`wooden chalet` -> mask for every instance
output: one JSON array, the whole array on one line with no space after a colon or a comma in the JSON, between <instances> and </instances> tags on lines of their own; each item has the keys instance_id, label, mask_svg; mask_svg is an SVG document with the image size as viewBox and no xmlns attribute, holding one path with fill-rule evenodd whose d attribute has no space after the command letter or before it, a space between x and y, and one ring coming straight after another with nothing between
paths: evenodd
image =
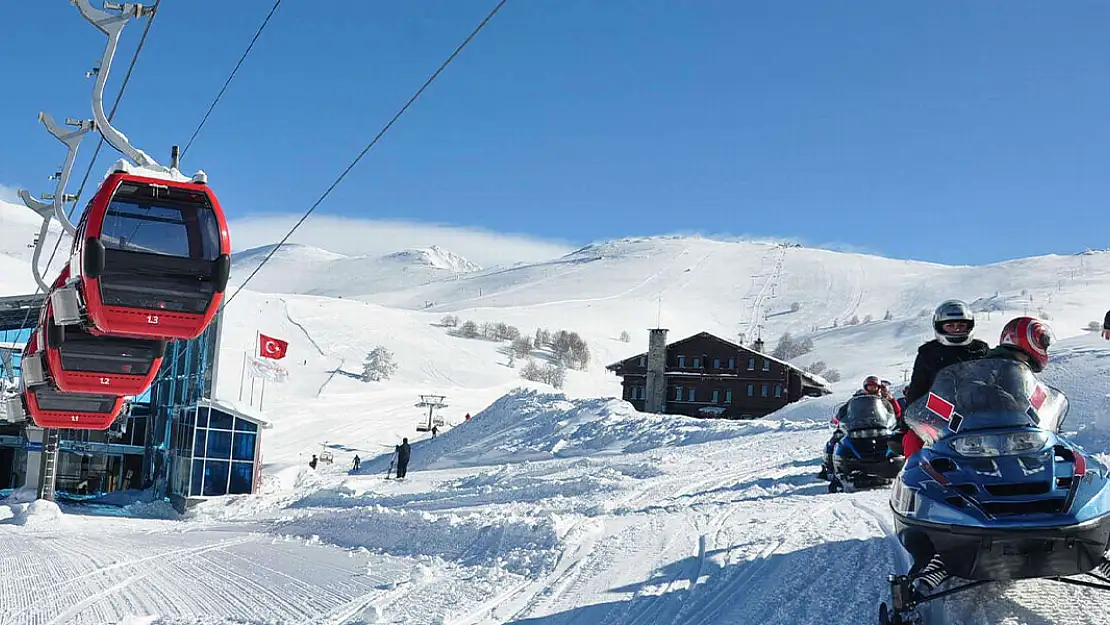
<instances>
[{"instance_id":1,"label":"wooden chalet","mask_svg":"<svg viewBox=\"0 0 1110 625\"><path fill-rule=\"evenodd\" d=\"M819 396L831 393L824 379L752 348L745 347L705 332L668 344L664 343L666 330L652 330L652 348L646 353L636 355L605 367L622 378L623 398L640 411L715 418L752 419L764 416L805 396ZM653 403L649 387L654 385L658 389ZM761 348L763 342L757 342L756 347ZM649 378L662 381L649 382Z\"/></svg>"}]
</instances>

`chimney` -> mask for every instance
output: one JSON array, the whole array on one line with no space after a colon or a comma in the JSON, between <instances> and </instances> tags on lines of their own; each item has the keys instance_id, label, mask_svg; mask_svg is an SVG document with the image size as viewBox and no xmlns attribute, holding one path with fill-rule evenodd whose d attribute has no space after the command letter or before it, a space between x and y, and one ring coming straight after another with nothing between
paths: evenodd
<instances>
[{"instance_id":1,"label":"chimney","mask_svg":"<svg viewBox=\"0 0 1110 625\"><path fill-rule=\"evenodd\" d=\"M657 328L649 330L649 346L647 356L646 395L644 407L644 412L651 413L664 413L666 404L666 391L667 387L665 378L666 358L666 338L668 330Z\"/></svg>"},{"instance_id":2,"label":"chimney","mask_svg":"<svg viewBox=\"0 0 1110 625\"><path fill-rule=\"evenodd\" d=\"M764 342L761 337L757 338L752 347L756 352L763 353L764 347Z\"/></svg>"}]
</instances>

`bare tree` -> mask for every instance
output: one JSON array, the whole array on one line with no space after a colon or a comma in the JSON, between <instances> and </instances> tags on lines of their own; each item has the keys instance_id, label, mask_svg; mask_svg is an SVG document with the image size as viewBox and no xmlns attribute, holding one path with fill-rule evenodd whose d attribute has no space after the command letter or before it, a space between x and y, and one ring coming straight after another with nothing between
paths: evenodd
<instances>
[{"instance_id":1,"label":"bare tree","mask_svg":"<svg viewBox=\"0 0 1110 625\"><path fill-rule=\"evenodd\" d=\"M626 330L621 332L620 337L619 336L621 342L628 343L630 342L630 336L629 332Z\"/></svg>"}]
</instances>

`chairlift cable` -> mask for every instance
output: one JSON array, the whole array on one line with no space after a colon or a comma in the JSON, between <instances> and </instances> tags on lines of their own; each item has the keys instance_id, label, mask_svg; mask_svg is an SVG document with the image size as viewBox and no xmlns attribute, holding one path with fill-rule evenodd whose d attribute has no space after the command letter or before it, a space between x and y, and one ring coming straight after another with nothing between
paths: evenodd
<instances>
[{"instance_id":1,"label":"chairlift cable","mask_svg":"<svg viewBox=\"0 0 1110 625\"><path fill-rule=\"evenodd\" d=\"M203 127L215 107L220 100L247 56L251 51L256 42L280 4L282 0L276 0L273 6L252 39L250 43L239 59L229 76L215 98L210 105L199 124L182 150L180 155L183 160L191 145Z\"/></svg>"},{"instance_id":2,"label":"chairlift cable","mask_svg":"<svg viewBox=\"0 0 1110 625\"><path fill-rule=\"evenodd\" d=\"M387 123L315 202L310 207L282 239L279 243L272 248L259 264L230 297L222 303L221 310L227 306L284 244L341 182L346 176L391 128L410 107L500 10L509 0L500 0L497 4L464 40Z\"/></svg>"},{"instance_id":3,"label":"chairlift cable","mask_svg":"<svg viewBox=\"0 0 1110 625\"><path fill-rule=\"evenodd\" d=\"M147 37L149 31L157 14L157 10L161 0L156 0L151 8L151 16L144 27L141 37L108 117L109 121L113 118L119 106ZM99 140L79 188L75 196L76 197L66 217L71 221L74 213L80 201L80 197L89 178L93 167L104 142L104 138L101 134ZM49 268L56 255L64 234L64 230L59 236L45 266L44 274L49 276ZM20 326L25 327L29 319L31 308L28 309ZM42 289L37 284L33 295L37 295Z\"/></svg>"}]
</instances>

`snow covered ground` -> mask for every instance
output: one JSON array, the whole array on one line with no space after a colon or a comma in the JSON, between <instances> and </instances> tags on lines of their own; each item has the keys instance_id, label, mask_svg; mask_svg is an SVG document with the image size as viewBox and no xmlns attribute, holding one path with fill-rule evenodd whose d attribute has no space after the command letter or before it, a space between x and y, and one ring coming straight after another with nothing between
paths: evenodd
<instances>
[{"instance_id":1,"label":"snow covered ground","mask_svg":"<svg viewBox=\"0 0 1110 625\"><path fill-rule=\"evenodd\" d=\"M344 466L291 467L268 477L264 494L213 499L181 519L168 519L158 505L139 506L130 518L15 508L13 517L0 520L0 565L11 582L0 589L0 623L583 623L678 623L852 624L874 622L877 603L886 597L885 575L906 565L893 537L885 490L830 495L814 477L827 431L823 422L836 400L828 397L798 403L775 419L737 423L638 414L616 399L579 399L523 389L507 395L463 425L415 446L409 476L403 481L384 479L388 457L370 458L356 476ZM1041 581L988 587L947 601L932 615L931 623L1080 624L1109 622L1110 596ZM1107 424L1105 388L1077 387L1068 426L1084 442L1099 440ZM1110 353L1091 339L1079 339L1064 348L1054 380L1062 385L1108 366Z\"/></svg>"},{"instance_id":2,"label":"snow covered ground","mask_svg":"<svg viewBox=\"0 0 1110 625\"><path fill-rule=\"evenodd\" d=\"M884 577L903 565L883 490L829 496L816 474L830 411L869 372L900 380L930 326L921 313L947 297L962 297L983 310L980 336L992 342L1009 316L1044 310L1064 341L1046 376L1073 399L1067 428L1093 453L1110 446L1110 346L1084 329L1108 304L1096 296L1110 291L1110 253L1039 257L984 267L952 267L760 243L665 237L600 243L553 261L479 270L446 251L354 259L304 247L285 251L227 309L216 396L238 402L243 353L253 351L256 331L290 341L287 382L268 384L262 412L275 426L263 433L264 493L212 499L179 519L160 504L135 504L125 509L0 505L0 569L10 583L0 586L0 623L610 623L871 623L886 592ZM824 361L846 374L833 396L803 401L759 422L729 423L639 414L617 399L619 383L603 366L646 349L646 330L661 320L673 340L704 330L732 339L761 329L771 345L784 330L813 336L816 349L798 362ZM1029 581L992 587L947 601L930 617L930 623L1110 624L1110 595ZM438 323L446 312L479 322L509 322L529 334L539 327L579 331L589 342L593 356L587 372L569 372L565 394L521 380L498 342L453 337ZM37 227L27 209L0 207L0 295L31 292L27 245ZM433 441L413 430L423 412L413 406L421 393L447 394L449 427ZM368 384L354 379L367 352L380 343L395 352L399 370L390 381ZM404 435L416 442L408 479L386 481L387 450ZM333 449L337 463L309 471L308 454ZM244 279L259 251L238 257L231 284ZM355 452L365 460L360 475L346 471ZM341 266L365 272L352 281L334 269Z\"/></svg>"}]
</instances>

